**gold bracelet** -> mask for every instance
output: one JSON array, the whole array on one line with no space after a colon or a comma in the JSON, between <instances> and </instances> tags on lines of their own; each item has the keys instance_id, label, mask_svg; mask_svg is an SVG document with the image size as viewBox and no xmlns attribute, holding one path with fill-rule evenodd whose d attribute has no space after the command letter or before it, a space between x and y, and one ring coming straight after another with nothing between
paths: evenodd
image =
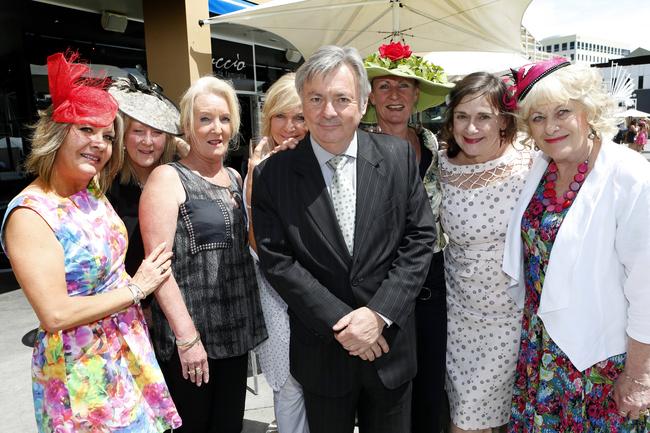
<instances>
[{"instance_id":1,"label":"gold bracelet","mask_svg":"<svg viewBox=\"0 0 650 433\"><path fill-rule=\"evenodd\" d=\"M177 339L176 340L176 344L178 348L186 350L190 348L195 345L199 340L200 342L200 334L197 330L195 337L193 339L185 341L181 341Z\"/></svg>"},{"instance_id":2,"label":"gold bracelet","mask_svg":"<svg viewBox=\"0 0 650 433\"><path fill-rule=\"evenodd\" d=\"M633 382L635 384L642 387L645 390L650 390L650 384L646 384L635 378L634 378L626 373L623 373L624 377L629 380Z\"/></svg>"}]
</instances>

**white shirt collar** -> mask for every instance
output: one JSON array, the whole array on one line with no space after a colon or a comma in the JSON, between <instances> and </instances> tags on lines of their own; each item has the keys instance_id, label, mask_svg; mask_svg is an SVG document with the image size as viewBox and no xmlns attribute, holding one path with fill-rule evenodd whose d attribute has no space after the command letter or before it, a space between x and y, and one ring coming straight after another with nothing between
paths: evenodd
<instances>
[{"instance_id":1,"label":"white shirt collar","mask_svg":"<svg viewBox=\"0 0 650 433\"><path fill-rule=\"evenodd\" d=\"M321 168L332 158L337 155L331 153L323 148L313 137L314 136L310 135L310 140L312 148L316 157ZM349 145L345 151L342 154L354 159L356 159L358 150L357 132L355 132Z\"/></svg>"}]
</instances>

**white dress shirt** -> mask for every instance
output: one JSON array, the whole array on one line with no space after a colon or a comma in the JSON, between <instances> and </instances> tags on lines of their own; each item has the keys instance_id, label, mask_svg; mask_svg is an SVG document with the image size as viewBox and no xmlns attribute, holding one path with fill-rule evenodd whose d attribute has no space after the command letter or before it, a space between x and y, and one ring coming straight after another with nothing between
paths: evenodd
<instances>
[{"instance_id":1,"label":"white dress shirt","mask_svg":"<svg viewBox=\"0 0 650 433\"><path fill-rule=\"evenodd\" d=\"M357 166L356 162L358 149L357 135L356 131L349 146L341 155L345 155L348 157L346 163L341 170L339 176L347 182L351 183L352 188L356 191L356 178ZM311 145L320 167L328 191L331 195L331 187L333 175L334 173L332 168L327 164L330 159L338 155L333 154L326 150L317 143L311 135L310 137Z\"/></svg>"}]
</instances>

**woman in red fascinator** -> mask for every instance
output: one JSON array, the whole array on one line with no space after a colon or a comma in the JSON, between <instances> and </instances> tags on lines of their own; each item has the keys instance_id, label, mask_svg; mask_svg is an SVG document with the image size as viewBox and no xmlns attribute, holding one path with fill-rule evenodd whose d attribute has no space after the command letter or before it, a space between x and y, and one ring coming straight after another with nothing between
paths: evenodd
<instances>
[{"instance_id":1,"label":"woman in red fascinator","mask_svg":"<svg viewBox=\"0 0 650 433\"><path fill-rule=\"evenodd\" d=\"M48 74L52 106L41 114L35 128L31 153L27 160L27 170L38 177L10 202L2 225L1 240L16 277L40 321L35 341L32 363L33 392L36 421L39 432L136 432L156 433L180 426L181 422L166 386L151 345L139 301L158 287L170 274L170 256L161 244L144 261L133 277L125 273L124 262L127 241L125 227L103 194L122 163L122 123L117 114L118 104L104 88L105 81L84 79L89 67L59 53L48 57Z\"/></svg>"}]
</instances>

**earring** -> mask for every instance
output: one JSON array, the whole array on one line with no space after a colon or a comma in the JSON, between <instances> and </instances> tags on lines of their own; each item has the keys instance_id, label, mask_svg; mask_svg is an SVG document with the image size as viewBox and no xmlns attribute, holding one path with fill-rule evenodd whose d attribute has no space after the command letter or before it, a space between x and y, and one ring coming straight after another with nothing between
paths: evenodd
<instances>
[{"instance_id":1,"label":"earring","mask_svg":"<svg viewBox=\"0 0 650 433\"><path fill-rule=\"evenodd\" d=\"M500 136L503 140L504 139L506 134L504 129L501 129L500 132Z\"/></svg>"},{"instance_id":2,"label":"earring","mask_svg":"<svg viewBox=\"0 0 650 433\"><path fill-rule=\"evenodd\" d=\"M589 129L590 131L588 135L588 139L591 140L598 137L598 134L592 125L588 124Z\"/></svg>"}]
</instances>

